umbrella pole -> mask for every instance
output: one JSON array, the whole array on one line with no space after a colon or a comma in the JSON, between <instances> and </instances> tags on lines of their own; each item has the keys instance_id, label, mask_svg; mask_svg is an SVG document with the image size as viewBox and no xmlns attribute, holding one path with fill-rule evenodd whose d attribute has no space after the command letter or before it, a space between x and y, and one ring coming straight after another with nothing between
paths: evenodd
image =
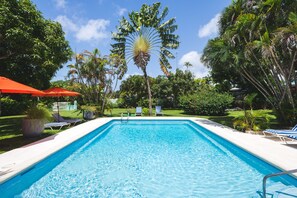
<instances>
[{"instance_id":1,"label":"umbrella pole","mask_svg":"<svg viewBox=\"0 0 297 198\"><path fill-rule=\"evenodd\" d=\"M58 122L60 122L59 108L59 96L58 99L57 103L58 117Z\"/></svg>"},{"instance_id":2,"label":"umbrella pole","mask_svg":"<svg viewBox=\"0 0 297 198\"><path fill-rule=\"evenodd\" d=\"M0 90L0 92L0 117L1 115L1 100L2 94Z\"/></svg>"}]
</instances>

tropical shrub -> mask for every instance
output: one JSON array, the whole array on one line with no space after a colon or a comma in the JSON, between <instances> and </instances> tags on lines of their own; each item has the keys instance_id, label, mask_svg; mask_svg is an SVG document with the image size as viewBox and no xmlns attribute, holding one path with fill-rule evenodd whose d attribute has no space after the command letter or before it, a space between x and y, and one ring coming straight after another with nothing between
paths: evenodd
<instances>
[{"instance_id":1,"label":"tropical shrub","mask_svg":"<svg viewBox=\"0 0 297 198\"><path fill-rule=\"evenodd\" d=\"M234 119L233 126L236 129L244 132L248 130L257 131L259 131L265 129L269 127L270 120L271 118L265 112L259 111L256 112L252 111L245 111L245 114L242 116L237 117Z\"/></svg>"},{"instance_id":2,"label":"tropical shrub","mask_svg":"<svg viewBox=\"0 0 297 198\"><path fill-rule=\"evenodd\" d=\"M224 93L219 93L215 91L211 90L204 90L202 91L198 91L200 92L194 94L181 97L181 99L180 103L181 107L186 113L198 115L223 115L225 114L225 110L230 107L233 101L233 97L231 95Z\"/></svg>"},{"instance_id":3,"label":"tropical shrub","mask_svg":"<svg viewBox=\"0 0 297 198\"><path fill-rule=\"evenodd\" d=\"M148 116L150 115L149 110L148 108L144 108L142 109L143 115Z\"/></svg>"},{"instance_id":4,"label":"tropical shrub","mask_svg":"<svg viewBox=\"0 0 297 198\"><path fill-rule=\"evenodd\" d=\"M24 105L19 102L8 97L4 97L0 99L1 103L1 115L3 116L14 115L21 114L24 110Z\"/></svg>"},{"instance_id":5,"label":"tropical shrub","mask_svg":"<svg viewBox=\"0 0 297 198\"><path fill-rule=\"evenodd\" d=\"M49 111L45 106L41 105L36 105L38 106L34 106L30 108L26 111L27 119L36 119L51 120L52 117L50 112Z\"/></svg>"}]
</instances>

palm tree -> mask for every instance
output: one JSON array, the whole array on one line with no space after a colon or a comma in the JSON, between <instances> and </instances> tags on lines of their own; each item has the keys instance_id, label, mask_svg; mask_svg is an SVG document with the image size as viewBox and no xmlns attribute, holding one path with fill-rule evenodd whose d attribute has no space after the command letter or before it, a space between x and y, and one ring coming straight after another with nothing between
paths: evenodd
<instances>
[{"instance_id":1,"label":"palm tree","mask_svg":"<svg viewBox=\"0 0 297 198\"><path fill-rule=\"evenodd\" d=\"M167 58L171 59L175 58L169 49L176 49L179 45L178 36L174 34L175 30L177 29L177 25L175 25L175 17L163 22L168 13L168 9L166 6L160 15L159 13L160 3L156 3L151 6L143 4L139 12L131 12L129 15L129 21L124 18L121 20L116 32L112 34L112 38L115 42L112 46L111 53L120 55L128 64L132 59L135 65L142 70L147 86L149 102L149 112L152 116L152 97L149 79L147 73L147 66L150 60L152 54L157 54L159 57L159 62L161 69L165 75L169 75L168 69L172 68Z\"/></svg>"},{"instance_id":2,"label":"palm tree","mask_svg":"<svg viewBox=\"0 0 297 198\"><path fill-rule=\"evenodd\" d=\"M123 76L127 69L126 66L125 61L118 56L113 54L108 56L102 56L99 51L100 50L96 49L92 52L86 51L75 56L76 62L68 66L69 68L68 76L72 82L74 82L78 90L82 95L84 102L89 105L95 105L100 107L100 114L103 114L105 108L108 101L109 97L112 97L112 93L116 86L118 80L122 79ZM115 86L113 90L112 86L113 82L115 82Z\"/></svg>"},{"instance_id":3,"label":"palm tree","mask_svg":"<svg viewBox=\"0 0 297 198\"><path fill-rule=\"evenodd\" d=\"M276 31L275 43L279 43L282 47L283 51L289 56L285 59L291 61L289 62L288 63L289 67L287 67L289 76L288 79L290 80L294 80L295 82L295 88L297 91L297 84L295 72L297 65L296 66L297 52L297 14L292 12L289 15L289 19L290 23L288 26L279 28Z\"/></svg>"},{"instance_id":4,"label":"palm tree","mask_svg":"<svg viewBox=\"0 0 297 198\"><path fill-rule=\"evenodd\" d=\"M185 63L184 61L184 65L187 69L188 71L189 67L192 67L193 66L190 62L186 61Z\"/></svg>"},{"instance_id":5,"label":"palm tree","mask_svg":"<svg viewBox=\"0 0 297 198\"><path fill-rule=\"evenodd\" d=\"M103 57L101 55L98 49L96 49L92 52L86 51L75 56L76 61L75 64L68 65L69 70L68 75L72 82L75 82L79 89L79 92L82 93L85 102L91 104L99 104L101 100L103 90L106 85L106 70L107 60Z\"/></svg>"},{"instance_id":6,"label":"palm tree","mask_svg":"<svg viewBox=\"0 0 297 198\"><path fill-rule=\"evenodd\" d=\"M297 65L297 34L296 30L297 18L296 14L291 11L296 10L296 4L291 1L273 0L253 1L255 0L236 0L223 13L220 20L220 36L209 41L205 49L202 57L202 61L212 68L212 75L217 74L222 75L231 68L242 76L260 92L275 109L281 119L284 121L292 118L297 120L296 109L296 105L290 88L292 80L296 81L295 72ZM287 114L288 109L293 109L292 115ZM221 69L222 73L218 73L219 69Z\"/></svg>"}]
</instances>

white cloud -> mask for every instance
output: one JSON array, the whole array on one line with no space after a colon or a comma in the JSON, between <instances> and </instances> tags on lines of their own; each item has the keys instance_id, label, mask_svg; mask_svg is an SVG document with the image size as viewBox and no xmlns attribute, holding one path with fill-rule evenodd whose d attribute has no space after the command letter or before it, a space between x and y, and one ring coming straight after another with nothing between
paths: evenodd
<instances>
[{"instance_id":1,"label":"white cloud","mask_svg":"<svg viewBox=\"0 0 297 198\"><path fill-rule=\"evenodd\" d=\"M70 33L74 35L75 38L79 41L100 41L104 39L109 38L109 32L105 29L109 26L110 22L110 21L102 19L91 19L87 21L82 24L77 24L67 17L68 16L61 15L56 18L55 21L57 21L62 24L63 29L66 33Z\"/></svg>"},{"instance_id":2,"label":"white cloud","mask_svg":"<svg viewBox=\"0 0 297 198\"><path fill-rule=\"evenodd\" d=\"M70 19L66 16L63 15L62 17L61 15L59 16L54 20L58 22L62 25L64 31L67 32L73 32L78 31L78 28L76 24Z\"/></svg>"},{"instance_id":3,"label":"white cloud","mask_svg":"<svg viewBox=\"0 0 297 198\"><path fill-rule=\"evenodd\" d=\"M109 37L109 33L106 31L106 27L111 23L107 20L101 19L92 20L94 19L90 20L89 20L86 25L81 26L79 30L76 35L76 38L81 41L89 41L94 39L95 40L101 40Z\"/></svg>"},{"instance_id":4,"label":"white cloud","mask_svg":"<svg viewBox=\"0 0 297 198\"><path fill-rule=\"evenodd\" d=\"M118 8L117 14L120 16L123 16L128 10L125 8Z\"/></svg>"},{"instance_id":5,"label":"white cloud","mask_svg":"<svg viewBox=\"0 0 297 198\"><path fill-rule=\"evenodd\" d=\"M58 8L62 8L63 10L66 6L66 0L55 0L56 6Z\"/></svg>"},{"instance_id":6,"label":"white cloud","mask_svg":"<svg viewBox=\"0 0 297 198\"><path fill-rule=\"evenodd\" d=\"M196 51L190 51L182 56L182 57L179 61L179 65L182 70L185 70L188 69L184 66L185 62L188 62L192 64L192 66L188 68L191 72L193 72L196 78L199 78L207 76L209 71L203 64L200 60L202 54L201 54Z\"/></svg>"},{"instance_id":7,"label":"white cloud","mask_svg":"<svg viewBox=\"0 0 297 198\"><path fill-rule=\"evenodd\" d=\"M213 18L205 25L199 29L198 36L201 38L206 37L210 37L208 36L214 35L218 33L218 22L221 16L221 14L219 13L217 14L216 14L214 18Z\"/></svg>"}]
</instances>

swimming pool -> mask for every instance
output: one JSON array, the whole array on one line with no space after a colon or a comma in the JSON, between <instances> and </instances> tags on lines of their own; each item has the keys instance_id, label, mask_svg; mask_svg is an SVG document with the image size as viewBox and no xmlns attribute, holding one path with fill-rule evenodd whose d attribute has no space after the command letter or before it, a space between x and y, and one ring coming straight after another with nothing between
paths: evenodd
<instances>
[{"instance_id":1,"label":"swimming pool","mask_svg":"<svg viewBox=\"0 0 297 198\"><path fill-rule=\"evenodd\" d=\"M25 197L126 197L259 197L256 191L261 190L261 183L263 175L280 171L233 145L200 126L190 121L184 120L175 121L171 120L163 121L131 120L127 122L113 121L108 123L31 168L0 186L1 196L10 197L17 195ZM268 181L268 189L277 190L286 188L290 185L297 185L296 179L286 176L272 179Z\"/></svg>"}]
</instances>

